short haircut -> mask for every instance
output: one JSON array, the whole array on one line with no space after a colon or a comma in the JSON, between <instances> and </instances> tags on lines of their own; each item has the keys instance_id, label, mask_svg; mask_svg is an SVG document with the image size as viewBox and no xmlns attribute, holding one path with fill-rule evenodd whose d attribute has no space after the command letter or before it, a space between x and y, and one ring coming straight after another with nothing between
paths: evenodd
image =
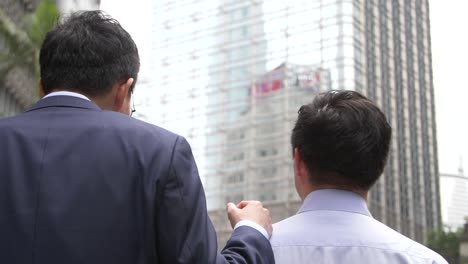
<instances>
[{"instance_id":1,"label":"short haircut","mask_svg":"<svg viewBox=\"0 0 468 264\"><path fill-rule=\"evenodd\" d=\"M391 137L391 128L381 110L372 102L358 92L342 90L333 90L317 95L312 103L302 106L298 112L298 118L292 133L291 140L293 151L297 148L309 172L311 182L317 184L329 184L349 189L369 190L378 179L382 173L387 159Z\"/></svg>"},{"instance_id":2,"label":"short haircut","mask_svg":"<svg viewBox=\"0 0 468 264\"><path fill-rule=\"evenodd\" d=\"M139 57L137 48L129 33L122 28L119 22L107 15L101 11L86 11L72 14L69 18L47 34L43 42L40 53L41 82L46 95L55 89L61 89L79 92L91 97L106 95L117 82L124 82L130 78L134 78L134 85L136 81L140 65ZM133 92L133 84L129 92Z\"/></svg>"}]
</instances>

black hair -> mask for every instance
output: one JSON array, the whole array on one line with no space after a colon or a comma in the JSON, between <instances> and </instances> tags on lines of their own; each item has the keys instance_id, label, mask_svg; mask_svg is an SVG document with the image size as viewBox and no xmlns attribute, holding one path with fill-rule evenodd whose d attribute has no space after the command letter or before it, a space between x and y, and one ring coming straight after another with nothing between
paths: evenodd
<instances>
[{"instance_id":1,"label":"black hair","mask_svg":"<svg viewBox=\"0 0 468 264\"><path fill-rule=\"evenodd\" d=\"M297 148L309 172L311 182L317 184L329 184L349 189L368 190L376 181L382 173L387 159L391 137L391 128L387 121L385 116L378 106L356 91L334 90L317 95L311 104L302 106L298 112L298 118L292 133L291 140L293 151Z\"/></svg>"},{"instance_id":2,"label":"black hair","mask_svg":"<svg viewBox=\"0 0 468 264\"><path fill-rule=\"evenodd\" d=\"M40 53L41 82L46 95L55 89L69 90L79 92L91 97L105 95L118 82L124 82L130 78L134 78L134 82L129 92L132 92L136 81L140 65L139 57L137 48L129 33L122 28L119 22L107 15L101 11L85 11L75 13L47 34L43 42Z\"/></svg>"}]
</instances>

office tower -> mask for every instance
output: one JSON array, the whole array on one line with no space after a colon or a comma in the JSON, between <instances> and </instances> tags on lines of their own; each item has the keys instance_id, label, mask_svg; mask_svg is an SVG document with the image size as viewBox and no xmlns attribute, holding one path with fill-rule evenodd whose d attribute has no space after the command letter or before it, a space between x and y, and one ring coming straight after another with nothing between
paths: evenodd
<instances>
[{"instance_id":1,"label":"office tower","mask_svg":"<svg viewBox=\"0 0 468 264\"><path fill-rule=\"evenodd\" d=\"M217 30L214 37L214 51L208 74L209 80L209 88L212 92L207 99L206 109L209 114L206 123L206 148L208 152L206 156L206 170L204 174L209 209L224 208L226 200L237 200L241 196L225 183L233 178L240 177L245 169L245 163L235 163L230 166L226 166L229 159L236 159L235 155L243 155L230 147L232 142L230 132L239 128L239 124L244 124L245 116L250 110L252 76L257 76L266 72L266 43L263 22L262 5L254 4L249 0L225 2L221 7L221 14L218 18L216 26Z\"/></svg>"},{"instance_id":2,"label":"office tower","mask_svg":"<svg viewBox=\"0 0 468 264\"><path fill-rule=\"evenodd\" d=\"M36 92L33 88L37 87L35 82L34 73L26 71L25 69L16 67L6 75L2 75L0 79L0 118L14 115L19 113L32 104L35 99ZM26 15L34 11L35 8L39 2L38 0L2 0L0 3L0 7L4 14L15 24L22 27L23 20ZM2 36L0 34L0 52L4 49Z\"/></svg>"},{"instance_id":3,"label":"office tower","mask_svg":"<svg viewBox=\"0 0 468 264\"><path fill-rule=\"evenodd\" d=\"M371 212L378 219L408 236L421 242L425 240L428 231L439 228L441 223L435 114L434 92L432 72L429 8L428 1L420 0L416 1L364 1L353 5L355 18L354 18L356 65L356 87L364 87L363 92L378 103L386 115L393 129L392 142L389 160L383 176L371 192L370 201Z\"/></svg>"},{"instance_id":4,"label":"office tower","mask_svg":"<svg viewBox=\"0 0 468 264\"><path fill-rule=\"evenodd\" d=\"M225 202L246 199L261 199L271 208L273 220L278 220L295 213L300 204L294 188L291 153L289 137L300 106L311 101L316 93L331 89L347 89L359 91L377 103L385 113L393 129L393 138L388 162L383 176L372 190L369 199L369 206L374 217L417 241L423 242L427 232L440 226L438 167L428 1L342 0L238 1L227 0L223 1L165 1L154 6L155 21L155 78L162 95L156 111L161 114L154 121L187 137L193 146L207 195L210 214L220 235L220 243L230 231L224 212Z\"/></svg>"},{"instance_id":5,"label":"office tower","mask_svg":"<svg viewBox=\"0 0 468 264\"><path fill-rule=\"evenodd\" d=\"M162 1L154 4L154 27L155 60L154 71L156 79L155 85L159 91L160 100L154 110L157 114L155 121L187 137L192 146L206 190L209 209L224 208L224 192L221 187L225 176L221 175L226 149L227 132L248 110L250 99L249 93L252 80L266 72L266 41L264 35L262 5L248 0L217 2L210 1L190 2L184 1L180 2Z\"/></svg>"}]
</instances>

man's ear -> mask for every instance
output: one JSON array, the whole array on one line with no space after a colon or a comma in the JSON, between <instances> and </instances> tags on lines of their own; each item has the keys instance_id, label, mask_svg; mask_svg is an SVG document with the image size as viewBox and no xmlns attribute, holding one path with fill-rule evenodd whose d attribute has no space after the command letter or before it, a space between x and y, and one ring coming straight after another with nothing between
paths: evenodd
<instances>
[{"instance_id":1,"label":"man's ear","mask_svg":"<svg viewBox=\"0 0 468 264\"><path fill-rule=\"evenodd\" d=\"M296 147L294 150L294 177L296 190L302 201L303 201L312 190L310 181L309 172L304 161L301 156L300 153Z\"/></svg>"},{"instance_id":2,"label":"man's ear","mask_svg":"<svg viewBox=\"0 0 468 264\"><path fill-rule=\"evenodd\" d=\"M294 151L294 173L297 181L298 179L300 183L301 182L308 181L309 179L309 177L307 169L303 160L297 148L295 148Z\"/></svg>"},{"instance_id":3,"label":"man's ear","mask_svg":"<svg viewBox=\"0 0 468 264\"><path fill-rule=\"evenodd\" d=\"M130 111L122 108L127 107L125 103L126 100L128 100L128 96L130 91L130 89L134 81L134 79L132 78L128 78L126 82L122 83L117 83L114 87L114 94L113 111L120 112L126 112Z\"/></svg>"},{"instance_id":4,"label":"man's ear","mask_svg":"<svg viewBox=\"0 0 468 264\"><path fill-rule=\"evenodd\" d=\"M45 95L45 91L44 91L41 79L38 80L38 84L39 94L40 98L43 98Z\"/></svg>"}]
</instances>

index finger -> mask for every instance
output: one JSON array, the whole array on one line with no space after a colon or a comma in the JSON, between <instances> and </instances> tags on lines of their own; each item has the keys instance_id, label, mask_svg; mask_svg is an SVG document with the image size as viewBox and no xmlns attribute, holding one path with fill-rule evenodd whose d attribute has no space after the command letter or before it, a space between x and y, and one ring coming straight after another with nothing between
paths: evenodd
<instances>
[{"instance_id":1,"label":"index finger","mask_svg":"<svg viewBox=\"0 0 468 264\"><path fill-rule=\"evenodd\" d=\"M242 209L246 207L247 205L251 204L255 204L257 203L261 205L262 204L258 201L254 201L250 200L251 201L241 201L241 202L237 204L237 208Z\"/></svg>"}]
</instances>

